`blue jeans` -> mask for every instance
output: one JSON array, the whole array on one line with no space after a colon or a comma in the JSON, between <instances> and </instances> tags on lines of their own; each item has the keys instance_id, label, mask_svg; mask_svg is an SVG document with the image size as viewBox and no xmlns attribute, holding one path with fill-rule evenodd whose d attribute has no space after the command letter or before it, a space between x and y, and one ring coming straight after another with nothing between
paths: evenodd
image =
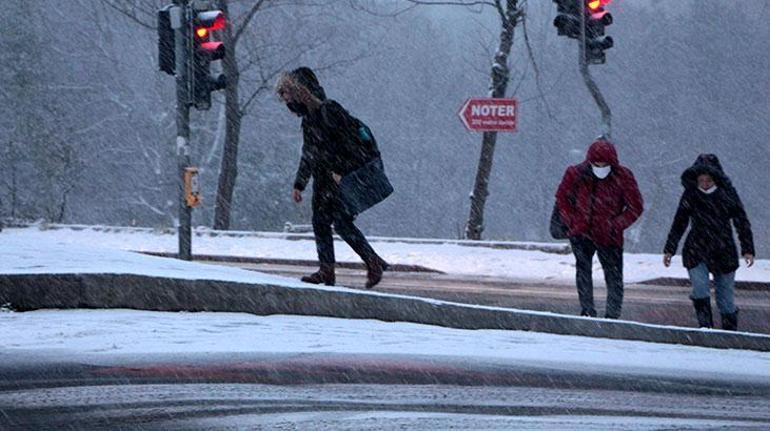
<instances>
[{"instance_id":1,"label":"blue jeans","mask_svg":"<svg viewBox=\"0 0 770 431\"><path fill-rule=\"evenodd\" d=\"M716 298L717 306L721 314L731 314L735 312L734 297L734 288L735 272L724 274L714 274ZM701 299L710 298L710 290L709 271L705 263L701 263L697 266L688 270L692 288L691 299Z\"/></svg>"}]
</instances>

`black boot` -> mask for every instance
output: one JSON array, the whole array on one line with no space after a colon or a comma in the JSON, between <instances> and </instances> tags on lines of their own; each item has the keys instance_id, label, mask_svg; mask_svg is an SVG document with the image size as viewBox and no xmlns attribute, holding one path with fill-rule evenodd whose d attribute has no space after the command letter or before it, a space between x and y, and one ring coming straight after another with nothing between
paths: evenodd
<instances>
[{"instance_id":1,"label":"black boot","mask_svg":"<svg viewBox=\"0 0 770 431\"><path fill-rule=\"evenodd\" d=\"M376 256L366 263L367 269L367 281L365 285L366 289L370 289L379 283L382 279L383 273L389 266L385 261L378 256Z\"/></svg>"},{"instance_id":2,"label":"black boot","mask_svg":"<svg viewBox=\"0 0 770 431\"><path fill-rule=\"evenodd\" d=\"M303 276L300 280L307 283L316 284L324 284L328 286L335 286L335 270L333 264L321 264L319 271L316 272L307 276Z\"/></svg>"},{"instance_id":3,"label":"black boot","mask_svg":"<svg viewBox=\"0 0 770 431\"><path fill-rule=\"evenodd\" d=\"M700 298L698 299L692 299L693 303L695 309L699 327L702 328L713 328L713 322L712 311L710 302L710 298Z\"/></svg>"},{"instance_id":4,"label":"black boot","mask_svg":"<svg viewBox=\"0 0 770 431\"><path fill-rule=\"evenodd\" d=\"M734 312L729 314L721 314L722 320L722 329L725 330L736 331L738 327L738 313L739 311L737 307Z\"/></svg>"}]
</instances>

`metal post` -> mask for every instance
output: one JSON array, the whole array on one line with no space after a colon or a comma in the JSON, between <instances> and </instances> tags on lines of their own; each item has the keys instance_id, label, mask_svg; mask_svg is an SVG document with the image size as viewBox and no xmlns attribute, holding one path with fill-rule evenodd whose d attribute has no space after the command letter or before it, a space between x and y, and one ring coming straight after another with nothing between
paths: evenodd
<instances>
[{"instance_id":1,"label":"metal post","mask_svg":"<svg viewBox=\"0 0 770 431\"><path fill-rule=\"evenodd\" d=\"M586 8L585 1L580 0L581 7L580 16L579 64L581 74L589 91L593 97L602 115L602 135L608 139L611 137L611 111L601 92L591 75L588 66L586 48Z\"/></svg>"},{"instance_id":2,"label":"metal post","mask_svg":"<svg viewBox=\"0 0 770 431\"><path fill-rule=\"evenodd\" d=\"M181 8L181 25L176 28L175 47L176 68L177 104L176 122L177 130L176 148L178 160L179 200L179 218L178 233L179 247L178 258L184 260L191 260L191 208L186 204L184 185L184 176L186 168L190 166L190 157L189 96L190 74L188 57L190 48L189 43L189 19L188 0L174 0L174 4Z\"/></svg>"}]
</instances>

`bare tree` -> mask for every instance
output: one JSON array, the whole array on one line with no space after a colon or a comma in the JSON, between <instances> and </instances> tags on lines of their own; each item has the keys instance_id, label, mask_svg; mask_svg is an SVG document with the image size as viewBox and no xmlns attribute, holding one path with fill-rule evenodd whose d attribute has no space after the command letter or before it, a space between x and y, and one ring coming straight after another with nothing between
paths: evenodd
<instances>
[{"instance_id":1,"label":"bare tree","mask_svg":"<svg viewBox=\"0 0 770 431\"><path fill-rule=\"evenodd\" d=\"M241 122L247 107L256 94L252 94L250 98L244 102L240 101L239 94L240 73L236 48L246 29L258 11L272 1L268 0L258 0L248 9L240 19L231 20L232 24L225 28L223 41L227 51L223 63L223 71L227 78L228 84L225 90L225 138L221 162L216 198L213 228L217 229L226 230L230 228L230 221L232 202L238 169L237 163L240 138ZM218 4L221 10L229 17L229 0L219 0ZM263 86L258 87L257 92Z\"/></svg>"},{"instance_id":2,"label":"bare tree","mask_svg":"<svg viewBox=\"0 0 770 431\"><path fill-rule=\"evenodd\" d=\"M408 0L413 3L429 5L480 6L491 6L496 10L500 18L501 26L497 51L494 55L491 70L491 80L489 90L489 97L498 98L505 97L510 78L510 71L508 60L514 42L514 31L518 23L522 22L524 17L524 11L517 0L469 1L446 1ZM465 230L466 239L480 240L484 227L484 207L489 193L488 188L497 137L497 132L483 132L482 145L474 187L470 197L471 202L469 218Z\"/></svg>"},{"instance_id":3,"label":"bare tree","mask_svg":"<svg viewBox=\"0 0 770 431\"><path fill-rule=\"evenodd\" d=\"M2 42L4 50L8 53L7 61L0 65L2 96L10 102L5 104L8 109L0 123L7 146L0 154L0 162L5 167L1 184L9 196L10 213L12 217L44 218L53 221L61 221L66 214L70 193L77 187L81 177L77 167L82 161L77 143L73 139L75 128L71 126L73 113L61 107L59 101L65 99L71 88L58 83L58 76L50 71L54 61L49 53L56 50L56 43L51 37L44 14L46 5L39 1L26 1L14 0L6 5L7 12L0 21L4 28L11 29ZM19 16L36 16L35 20L22 24L12 19Z\"/></svg>"}]
</instances>

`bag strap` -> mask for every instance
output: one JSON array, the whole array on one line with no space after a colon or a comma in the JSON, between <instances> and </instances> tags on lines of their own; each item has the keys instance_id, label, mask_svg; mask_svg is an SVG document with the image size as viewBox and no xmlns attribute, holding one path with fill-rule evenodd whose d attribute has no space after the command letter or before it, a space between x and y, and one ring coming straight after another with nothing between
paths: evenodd
<instances>
[{"instance_id":1,"label":"bag strap","mask_svg":"<svg viewBox=\"0 0 770 431\"><path fill-rule=\"evenodd\" d=\"M356 125L361 123L359 120L351 115L344 107L334 100L328 99L330 103L334 103L339 106L341 115L344 122L343 127L338 127L341 126L332 124L325 109L321 108L321 119L327 134L331 134L340 139L344 139L348 141L354 141L353 132L352 128L356 127L355 135L358 134Z\"/></svg>"}]
</instances>

